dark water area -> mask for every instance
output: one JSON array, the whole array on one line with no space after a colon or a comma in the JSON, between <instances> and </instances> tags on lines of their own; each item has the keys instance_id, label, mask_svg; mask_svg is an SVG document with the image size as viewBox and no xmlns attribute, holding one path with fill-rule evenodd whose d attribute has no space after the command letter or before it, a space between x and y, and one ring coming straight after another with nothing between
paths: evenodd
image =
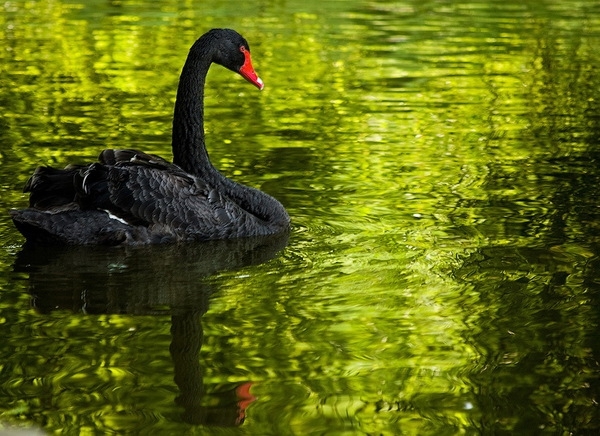
<instances>
[{"instance_id":1,"label":"dark water area","mask_svg":"<svg viewBox=\"0 0 600 436\"><path fill-rule=\"evenodd\" d=\"M600 6L594 1L304 1L279 2L9 1L0 6L0 227L0 412L0 430L17 427L52 434L442 435L457 434L595 434L600 431L599 330L600 270L600 117ZM198 36L212 27L233 27L249 40L255 68L267 86L260 92L218 65L209 72L206 95L207 144L213 162L226 176L276 196L292 216L291 234L275 238L147 247L29 247L10 221L8 211L28 204L21 188L37 166L90 162L106 147L135 148L170 158L170 131L177 79L188 49Z\"/></svg>"}]
</instances>

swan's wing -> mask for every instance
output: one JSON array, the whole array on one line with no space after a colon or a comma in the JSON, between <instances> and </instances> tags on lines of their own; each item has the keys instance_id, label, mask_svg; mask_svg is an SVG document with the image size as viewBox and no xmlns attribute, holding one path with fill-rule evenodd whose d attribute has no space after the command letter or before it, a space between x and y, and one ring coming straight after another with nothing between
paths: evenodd
<instances>
[{"instance_id":1,"label":"swan's wing","mask_svg":"<svg viewBox=\"0 0 600 436\"><path fill-rule=\"evenodd\" d=\"M30 192L30 207L42 210L52 210L70 205L71 208L76 207L74 203L79 189L79 194L86 189L77 188L77 182L73 180L80 174L85 177L84 173L89 172L90 165L69 165L63 169L58 169L47 166L38 167L25 185L24 192ZM117 165L139 165L163 170L173 174L178 174L184 178L188 175L177 166L157 156L130 149L106 149L99 156L100 163L108 166ZM100 191L95 194L104 195Z\"/></svg>"},{"instance_id":2,"label":"swan's wing","mask_svg":"<svg viewBox=\"0 0 600 436\"><path fill-rule=\"evenodd\" d=\"M183 172L179 167L171 164L162 168L130 163L124 163L111 166L95 164L82 173L79 182L81 194L80 203L85 208L103 209L132 225L149 227L156 232L172 233L183 239L212 239L232 236L236 228L247 220L245 211L202 180Z\"/></svg>"},{"instance_id":3,"label":"swan's wing","mask_svg":"<svg viewBox=\"0 0 600 436\"><path fill-rule=\"evenodd\" d=\"M24 188L24 192L30 192L29 205L33 208L40 210L52 210L69 206L74 207L73 203L76 193L73 178L80 170L87 168L86 166L71 165L64 169L56 169L51 167L45 166L38 167L33 174L28 180Z\"/></svg>"},{"instance_id":4,"label":"swan's wing","mask_svg":"<svg viewBox=\"0 0 600 436\"><path fill-rule=\"evenodd\" d=\"M55 240L70 243L97 243L102 240L111 242L126 240L132 243L148 241L220 239L257 233L263 224L261 220L248 212L240 205L201 179L186 173L179 167L160 158L133 150L106 150L101 156L101 162L85 166L69 166L62 170L45 167L38 168L24 189L30 193L30 209L13 213L13 219L35 239ZM245 188L252 194L252 188Z\"/></svg>"},{"instance_id":5,"label":"swan's wing","mask_svg":"<svg viewBox=\"0 0 600 436\"><path fill-rule=\"evenodd\" d=\"M100 163L107 165L127 164L127 163L150 166L150 167L165 168L174 167L175 165L156 155L146 153L132 149L105 149L100 154L98 159Z\"/></svg>"}]
</instances>

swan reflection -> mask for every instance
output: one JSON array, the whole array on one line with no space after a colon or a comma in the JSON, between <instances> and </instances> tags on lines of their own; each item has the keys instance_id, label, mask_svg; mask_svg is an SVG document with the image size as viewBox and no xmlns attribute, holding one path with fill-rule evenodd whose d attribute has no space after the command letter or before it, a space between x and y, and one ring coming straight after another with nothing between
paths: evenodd
<instances>
[{"instance_id":1,"label":"swan reflection","mask_svg":"<svg viewBox=\"0 0 600 436\"><path fill-rule=\"evenodd\" d=\"M180 392L175 402L184 409L182 420L192 424L232 426L243 424L247 407L256 399L251 392L252 381L224 386L215 393L208 394L204 384L202 367L199 356L203 341L202 315L208 310L210 297L219 290L219 283L206 279L217 272L261 264L274 258L287 244L288 235L207 242L202 244L166 245L135 247L52 247L26 246L19 254L14 267L16 271L28 273L32 305L39 313L48 314L57 309L89 314L169 315L171 320L171 341L169 349L174 367L174 380Z\"/></svg>"}]
</instances>

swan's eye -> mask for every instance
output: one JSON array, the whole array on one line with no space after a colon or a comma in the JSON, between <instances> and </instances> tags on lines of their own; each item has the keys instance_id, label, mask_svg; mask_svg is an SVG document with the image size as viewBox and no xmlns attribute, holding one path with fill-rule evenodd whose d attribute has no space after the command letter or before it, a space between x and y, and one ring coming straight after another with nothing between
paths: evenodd
<instances>
[{"instance_id":1,"label":"swan's eye","mask_svg":"<svg viewBox=\"0 0 600 436\"><path fill-rule=\"evenodd\" d=\"M244 53L246 52L246 48L244 46L240 46L240 52Z\"/></svg>"}]
</instances>

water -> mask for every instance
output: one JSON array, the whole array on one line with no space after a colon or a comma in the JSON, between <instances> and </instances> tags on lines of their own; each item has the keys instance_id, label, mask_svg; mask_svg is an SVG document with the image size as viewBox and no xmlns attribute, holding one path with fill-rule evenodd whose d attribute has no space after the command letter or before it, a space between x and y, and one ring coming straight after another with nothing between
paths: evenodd
<instances>
[{"instance_id":1,"label":"water","mask_svg":"<svg viewBox=\"0 0 600 436\"><path fill-rule=\"evenodd\" d=\"M297 434L594 434L599 428L598 337L599 270L598 149L600 7L591 1L379 1L300 1L251 3L137 2L7 1L0 8L0 102L0 202L4 211L27 204L20 189L37 165L92 161L103 147L138 148L168 157L172 108L179 71L192 41L211 27L235 27L250 41L255 68L267 85L261 93L219 66L209 73L206 107L208 144L213 162L228 176L271 193L282 201L294 220L290 238L133 249L25 249L6 212L0 216L0 324L4 340L0 346L0 423L55 433L292 435Z\"/></svg>"}]
</instances>

